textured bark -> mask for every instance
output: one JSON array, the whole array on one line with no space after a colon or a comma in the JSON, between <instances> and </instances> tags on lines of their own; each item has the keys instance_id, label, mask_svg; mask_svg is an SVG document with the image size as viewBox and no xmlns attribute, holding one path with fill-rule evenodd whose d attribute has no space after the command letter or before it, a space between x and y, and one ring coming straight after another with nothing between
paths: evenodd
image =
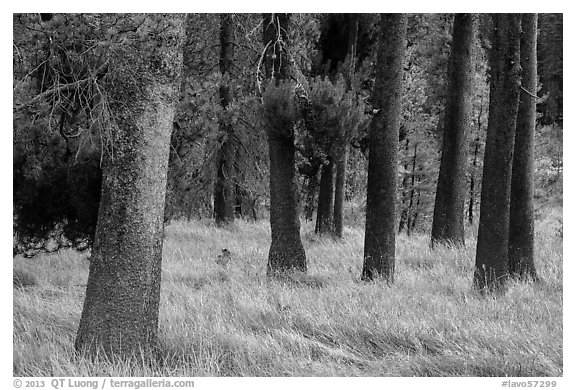
<instances>
[{"instance_id":1,"label":"textured bark","mask_svg":"<svg viewBox=\"0 0 576 390\"><path fill-rule=\"evenodd\" d=\"M295 149L293 140L282 136L278 137L270 131L268 136L270 159L270 200L271 204L270 215L272 238L268 259L267 274L271 276L295 270L305 272L307 269L305 252L302 243L300 233L300 224L298 215L297 204L296 178L294 166Z\"/></svg>"},{"instance_id":2,"label":"textured bark","mask_svg":"<svg viewBox=\"0 0 576 390\"><path fill-rule=\"evenodd\" d=\"M217 156L216 165L217 175L214 190L214 217L217 225L225 225L234 221L234 203L235 202L233 180L232 181L234 166L234 149L232 141L233 135L233 129L229 120L225 119L219 123L220 131L226 135ZM230 89L227 78L230 78L230 71L233 63L234 53L234 42L232 14L220 14L220 45L221 49L220 60L220 71L225 79L219 89L221 106L226 110L232 99Z\"/></svg>"},{"instance_id":3,"label":"textured bark","mask_svg":"<svg viewBox=\"0 0 576 390\"><path fill-rule=\"evenodd\" d=\"M167 27L148 41L135 41L126 44L124 55L129 59L118 59L124 67L110 67L115 82L109 93L111 113L116 123L111 127L109 143L114 147L104 154L102 193L83 309L75 344L76 349L92 355L102 352L107 355L138 356L154 351L156 347L160 293L164 206L170 137L173 126L173 119L179 91L182 62L183 20L182 16L170 16L171 21L161 20ZM141 28L155 28L159 18L148 16ZM131 77L144 75L149 77Z\"/></svg>"},{"instance_id":4,"label":"textured bark","mask_svg":"<svg viewBox=\"0 0 576 390\"><path fill-rule=\"evenodd\" d=\"M533 204L534 182L534 143L536 116L536 99L532 96L537 94L537 63L536 58L537 14L522 14L522 34L520 48L522 75L522 85L524 89L520 93L513 160L511 188L509 238L509 270L511 275L522 278L536 280L538 279L534 262L534 213Z\"/></svg>"},{"instance_id":5,"label":"textured bark","mask_svg":"<svg viewBox=\"0 0 576 390\"><path fill-rule=\"evenodd\" d=\"M432 244L444 242L460 245L464 245L464 208L466 193L466 159L467 139L471 114L472 59L476 25L476 14L455 14L454 19L452 45L448 68L448 84L444 126L442 154L436 194L431 237Z\"/></svg>"},{"instance_id":6,"label":"textured bark","mask_svg":"<svg viewBox=\"0 0 576 390\"><path fill-rule=\"evenodd\" d=\"M474 281L475 288L483 292L500 292L508 275L508 249L510 202L510 190L514 141L520 89L520 46L521 16L517 14L493 14L494 30L490 59L491 71L489 114L482 183L479 224Z\"/></svg>"},{"instance_id":7,"label":"textured bark","mask_svg":"<svg viewBox=\"0 0 576 390\"><path fill-rule=\"evenodd\" d=\"M382 276L391 284L394 279L395 255L395 226L397 174L397 153L399 136L402 65L406 43L406 14L381 14L381 28L376 71L376 79L373 94L373 104L377 112L372 120L369 137L369 156L364 259L362 280L371 280L378 276Z\"/></svg>"},{"instance_id":8,"label":"textured bark","mask_svg":"<svg viewBox=\"0 0 576 390\"><path fill-rule=\"evenodd\" d=\"M331 233L333 230L334 192L334 163L330 161L329 163L322 166L320 184L318 199L318 205L315 232L317 234Z\"/></svg>"},{"instance_id":9,"label":"textured bark","mask_svg":"<svg viewBox=\"0 0 576 390\"><path fill-rule=\"evenodd\" d=\"M267 120L267 136L269 147L270 171L270 219L272 240L269 252L267 268L267 276L274 276L279 275L285 272L298 271L306 272L307 268L305 252L301 241L298 211L297 191L295 165L294 123L288 120ZM289 73L288 68L289 60L286 48L288 41L289 22L290 16L286 14L267 14L263 16L264 44L267 48L264 59L265 71L266 76L276 80L276 85L280 85L280 80L287 80ZM281 43L277 37L281 37Z\"/></svg>"}]
</instances>

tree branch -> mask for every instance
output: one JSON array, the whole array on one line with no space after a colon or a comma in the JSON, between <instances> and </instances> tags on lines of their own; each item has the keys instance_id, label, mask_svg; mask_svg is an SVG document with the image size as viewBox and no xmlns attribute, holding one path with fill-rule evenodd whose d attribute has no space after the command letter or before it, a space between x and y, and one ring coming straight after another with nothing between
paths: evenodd
<instances>
[{"instance_id":1,"label":"tree branch","mask_svg":"<svg viewBox=\"0 0 576 390\"><path fill-rule=\"evenodd\" d=\"M537 98L535 99L539 99L540 98L536 95L527 90L522 86L520 86L521 90L522 90L532 97Z\"/></svg>"},{"instance_id":2,"label":"tree branch","mask_svg":"<svg viewBox=\"0 0 576 390\"><path fill-rule=\"evenodd\" d=\"M37 102L55 94L72 91L102 77L107 71L108 67L108 62L106 62L94 73L96 74L87 78L63 85L46 91L39 94L27 102L14 107L14 111L17 112Z\"/></svg>"}]
</instances>

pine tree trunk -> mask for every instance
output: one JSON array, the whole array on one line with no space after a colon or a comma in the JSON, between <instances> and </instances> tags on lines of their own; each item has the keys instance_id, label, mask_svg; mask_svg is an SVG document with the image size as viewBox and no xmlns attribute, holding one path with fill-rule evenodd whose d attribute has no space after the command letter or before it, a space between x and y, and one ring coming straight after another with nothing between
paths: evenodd
<instances>
[{"instance_id":1,"label":"pine tree trunk","mask_svg":"<svg viewBox=\"0 0 576 390\"><path fill-rule=\"evenodd\" d=\"M509 250L509 270L511 275L522 278L536 280L538 279L534 263L534 215L533 204L534 182L534 143L536 116L536 99L532 96L537 94L537 63L536 58L537 14L522 14L522 34L520 50L522 73L522 90L520 94L513 160L510 205Z\"/></svg>"},{"instance_id":2,"label":"pine tree trunk","mask_svg":"<svg viewBox=\"0 0 576 390\"><path fill-rule=\"evenodd\" d=\"M382 14L375 83L373 94L373 103L376 113L372 120L369 136L369 157L364 257L362 280L371 280L379 276L383 277L391 284L394 280L395 255L397 166L397 155L401 107L400 103L402 72L402 66L406 44L406 29L407 19L405 14Z\"/></svg>"},{"instance_id":3,"label":"pine tree trunk","mask_svg":"<svg viewBox=\"0 0 576 390\"><path fill-rule=\"evenodd\" d=\"M296 177L294 167L294 160L295 150L293 140L275 136L269 133L270 173L270 189L271 203L270 216L272 236L272 242L270 247L267 274L270 276L295 270L305 272L307 271L306 258L300 235L300 224L298 216L297 205Z\"/></svg>"},{"instance_id":4,"label":"pine tree trunk","mask_svg":"<svg viewBox=\"0 0 576 390\"><path fill-rule=\"evenodd\" d=\"M421 192L419 191L417 191L416 197L417 201L416 199L415 211L412 218L411 226L411 230L414 231L415 229L418 218L419 212L418 213L420 202Z\"/></svg>"},{"instance_id":5,"label":"pine tree trunk","mask_svg":"<svg viewBox=\"0 0 576 390\"><path fill-rule=\"evenodd\" d=\"M235 199L234 192L234 188L232 180L234 167L234 150L232 141L233 133L233 129L229 119L224 119L219 124L220 131L224 134L224 140L217 155L217 173L216 182L214 188L214 217L217 225L226 225L234 221L234 205ZM227 78L231 78L230 71L232 66L234 55L234 42L232 14L220 14L220 44L221 48L220 63L220 71L224 78L219 90L221 106L225 110L231 102L231 93Z\"/></svg>"},{"instance_id":6,"label":"pine tree trunk","mask_svg":"<svg viewBox=\"0 0 576 390\"><path fill-rule=\"evenodd\" d=\"M334 235L339 238L343 238L344 214L345 195L346 189L347 165L348 160L350 136L348 133L342 138L335 165L336 171L334 210ZM355 71L356 58L358 34L358 30L359 14L349 14L350 27L347 53L349 64L348 63L347 90L352 90L352 81Z\"/></svg>"},{"instance_id":7,"label":"pine tree trunk","mask_svg":"<svg viewBox=\"0 0 576 390\"><path fill-rule=\"evenodd\" d=\"M317 217L316 222L315 233L320 234L331 233L333 230L333 216L335 192L334 189L334 163L331 161L327 164L322 165L320 184L318 199Z\"/></svg>"},{"instance_id":8,"label":"pine tree trunk","mask_svg":"<svg viewBox=\"0 0 576 390\"><path fill-rule=\"evenodd\" d=\"M359 18L359 14L353 13L348 15L350 26L348 37L348 45L347 54L349 63L348 64L347 87L348 91L352 89L352 83L356 67L357 46L358 38Z\"/></svg>"},{"instance_id":9,"label":"pine tree trunk","mask_svg":"<svg viewBox=\"0 0 576 390\"><path fill-rule=\"evenodd\" d=\"M484 101L483 96L480 96L480 106L478 114L476 118L477 131L475 140L474 149L474 154L471 172L470 177L471 177L470 186L470 195L468 211L468 222L471 226L473 224L474 214L474 207L476 195L475 184L476 186L476 174L478 163L478 158L480 147L480 136L482 129L483 122L482 121L482 117L484 109Z\"/></svg>"},{"instance_id":10,"label":"pine tree trunk","mask_svg":"<svg viewBox=\"0 0 576 390\"><path fill-rule=\"evenodd\" d=\"M444 242L460 245L464 245L464 208L466 193L466 160L467 136L471 113L472 64L473 46L475 40L476 18L475 14L455 14L454 20L452 45L448 68L448 85L443 138L442 154L436 194L431 237L432 244Z\"/></svg>"},{"instance_id":11,"label":"pine tree trunk","mask_svg":"<svg viewBox=\"0 0 576 390\"><path fill-rule=\"evenodd\" d=\"M306 221L312 221L315 209L315 204L317 196L319 182L318 177L320 170L320 166L313 165L312 172L307 178L305 208L304 212Z\"/></svg>"},{"instance_id":12,"label":"pine tree trunk","mask_svg":"<svg viewBox=\"0 0 576 390\"><path fill-rule=\"evenodd\" d=\"M334 235L339 238L343 238L343 227L345 195L346 187L347 165L349 149L347 139L342 146L337 158L335 166L336 174L334 197Z\"/></svg>"},{"instance_id":13,"label":"pine tree trunk","mask_svg":"<svg viewBox=\"0 0 576 390\"><path fill-rule=\"evenodd\" d=\"M285 120L279 121L267 122L267 136L269 147L270 171L270 217L272 241L269 252L267 270L267 276L276 276L286 272L297 271L306 272L307 268L305 251L301 242L295 166L294 123ZM287 80L289 73L289 61L287 50L290 14L265 14L263 18L264 38L264 44L267 48L264 60L265 72L268 79L274 79L277 87L281 80ZM280 42L277 37L282 37Z\"/></svg>"},{"instance_id":14,"label":"pine tree trunk","mask_svg":"<svg viewBox=\"0 0 576 390\"><path fill-rule=\"evenodd\" d=\"M512 170L512 161L520 88L520 48L521 16L517 14L493 14L494 32L490 59L491 71L489 114L482 184L480 212L474 281L475 288L483 292L501 291L508 274L508 248L510 205L510 190Z\"/></svg>"},{"instance_id":15,"label":"pine tree trunk","mask_svg":"<svg viewBox=\"0 0 576 390\"><path fill-rule=\"evenodd\" d=\"M408 218L408 208L406 204L407 202L408 192L407 188L408 182L406 173L408 170L408 163L406 159L403 166L404 170L402 181L402 190L401 205L402 209L400 217L399 224L398 233L401 233L406 225ZM406 135L405 150L406 157L408 156L409 148L409 139Z\"/></svg>"},{"instance_id":16,"label":"pine tree trunk","mask_svg":"<svg viewBox=\"0 0 576 390\"><path fill-rule=\"evenodd\" d=\"M468 212L468 222L470 225L473 224L474 203L475 201L475 179L478 153L479 149L479 138L476 138L475 143L474 152L474 156L473 160L471 173L470 178L470 186Z\"/></svg>"},{"instance_id":17,"label":"pine tree trunk","mask_svg":"<svg viewBox=\"0 0 576 390\"><path fill-rule=\"evenodd\" d=\"M104 153L102 193L83 309L75 344L75 349L94 356L98 353L140 358L156 349L157 343L163 237L163 219L170 137L173 126L175 107L179 93L184 35L182 16L169 16L170 20L147 19L140 29L149 28L152 36L148 41L134 41L125 45L125 51L112 58L116 66L110 66L114 87L109 92L110 112L116 123L110 127L110 143L114 148Z\"/></svg>"},{"instance_id":18,"label":"pine tree trunk","mask_svg":"<svg viewBox=\"0 0 576 390\"><path fill-rule=\"evenodd\" d=\"M410 236L412 230L415 223L413 222L414 202L416 178L417 148L418 144L417 141L414 145L414 152L412 160L411 183L410 195L409 199L407 223L406 228L407 226L407 235Z\"/></svg>"}]
</instances>

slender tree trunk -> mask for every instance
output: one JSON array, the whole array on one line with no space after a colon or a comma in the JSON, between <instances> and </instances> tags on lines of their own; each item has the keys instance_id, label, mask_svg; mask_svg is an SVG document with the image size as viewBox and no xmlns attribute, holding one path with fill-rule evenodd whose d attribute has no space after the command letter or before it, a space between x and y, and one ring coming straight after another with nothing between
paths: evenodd
<instances>
[{"instance_id":1,"label":"slender tree trunk","mask_svg":"<svg viewBox=\"0 0 576 390\"><path fill-rule=\"evenodd\" d=\"M406 224L408 220L408 209L404 207L402 210L399 223L398 233L401 233L402 231L406 226ZM404 200L403 203L405 203ZM405 192L404 195L405 197Z\"/></svg>"},{"instance_id":2,"label":"slender tree trunk","mask_svg":"<svg viewBox=\"0 0 576 390\"><path fill-rule=\"evenodd\" d=\"M411 184L409 203L408 207L407 228L407 234L409 237L413 227L413 217L414 203L416 175L417 151L418 142L414 143L414 152L412 160Z\"/></svg>"},{"instance_id":3,"label":"slender tree trunk","mask_svg":"<svg viewBox=\"0 0 576 390\"><path fill-rule=\"evenodd\" d=\"M407 186L407 182L408 182L406 173L408 170L408 162L406 159L403 166L404 170L402 181L402 192L401 205L402 209L400 217L398 233L402 232L405 226L408 219L408 208L406 204L408 195ZM406 135L405 150L406 157L408 156L409 148L409 139Z\"/></svg>"},{"instance_id":4,"label":"slender tree trunk","mask_svg":"<svg viewBox=\"0 0 576 390\"><path fill-rule=\"evenodd\" d=\"M276 117L277 112L267 112L267 135L269 147L270 171L270 219L272 240L268 256L267 275L274 276L291 271L299 271L306 272L307 268L305 252L301 241L298 208L295 163L294 124L295 118L285 117L280 120ZM265 71L267 78L277 81L268 88L276 88L270 94L280 94L272 99L287 99L282 104L288 106L293 103L292 97L282 95L280 81L288 79L289 71L289 61L287 50L290 14L265 14L263 18L264 38L264 44L267 48L264 59Z\"/></svg>"},{"instance_id":5,"label":"slender tree trunk","mask_svg":"<svg viewBox=\"0 0 576 390\"><path fill-rule=\"evenodd\" d=\"M420 202L421 192L418 190L416 194L416 204L414 208L415 210L412 219L411 226L411 230L414 231L416 226L418 215L419 217L419 208Z\"/></svg>"},{"instance_id":6,"label":"slender tree trunk","mask_svg":"<svg viewBox=\"0 0 576 390\"><path fill-rule=\"evenodd\" d=\"M478 158L480 146L480 136L482 129L483 122L482 121L482 117L484 109L484 101L483 96L480 96L480 105L478 114L476 118L477 131L475 140L474 151L474 155L471 172L470 195L469 205L468 210L468 221L470 225L473 224L474 205L476 196L475 188L476 180L476 174L478 163Z\"/></svg>"},{"instance_id":7,"label":"slender tree trunk","mask_svg":"<svg viewBox=\"0 0 576 390\"><path fill-rule=\"evenodd\" d=\"M466 193L466 160L467 138L471 112L472 63L473 47L476 25L476 14L454 14L453 38L448 70L448 85L443 138L442 154L435 203L431 239L432 245L441 242L447 242L459 245L464 245L464 208Z\"/></svg>"},{"instance_id":8,"label":"slender tree trunk","mask_svg":"<svg viewBox=\"0 0 576 390\"><path fill-rule=\"evenodd\" d=\"M536 100L533 96L537 94L537 68L536 51L537 29L537 14L522 14L522 34L520 48L522 75L522 90L520 94L513 160L511 188L509 244L509 270L512 276L534 280L538 279L534 263L534 215L533 204L534 182L534 138L536 118Z\"/></svg>"},{"instance_id":9,"label":"slender tree trunk","mask_svg":"<svg viewBox=\"0 0 576 390\"><path fill-rule=\"evenodd\" d=\"M315 231L316 234L320 234L331 233L333 230L333 223L334 197L334 163L331 161L327 164L322 165L318 203L317 215Z\"/></svg>"},{"instance_id":10,"label":"slender tree trunk","mask_svg":"<svg viewBox=\"0 0 576 390\"><path fill-rule=\"evenodd\" d=\"M347 54L349 62L348 64L347 87L348 91L352 89L352 83L356 67L357 46L358 38L359 17L359 13L353 13L348 15L350 25L350 29L348 37L348 45Z\"/></svg>"},{"instance_id":11,"label":"slender tree trunk","mask_svg":"<svg viewBox=\"0 0 576 390\"><path fill-rule=\"evenodd\" d=\"M217 157L217 175L214 190L214 214L216 225L225 225L234 221L234 188L232 180L234 167L234 151L232 139L233 135L233 129L230 120L223 114L224 119L219 124L220 131L225 135ZM220 61L220 71L223 76L223 81L220 87L220 100L222 108L226 110L232 99L229 85L230 71L233 63L234 53L234 38L232 14L220 14L220 44L221 48Z\"/></svg>"},{"instance_id":12,"label":"slender tree trunk","mask_svg":"<svg viewBox=\"0 0 576 390\"><path fill-rule=\"evenodd\" d=\"M470 189L469 196L470 194L468 209L468 222L470 225L473 224L473 214L475 198L475 177L477 165L477 161L479 149L480 142L479 138L476 138L475 143L474 152L474 156L472 166L470 184Z\"/></svg>"},{"instance_id":13,"label":"slender tree trunk","mask_svg":"<svg viewBox=\"0 0 576 390\"><path fill-rule=\"evenodd\" d=\"M508 252L510 201L510 190L512 170L512 161L520 88L520 46L521 18L520 14L493 14L494 32L490 59L491 71L489 114L482 183L479 226L474 277L474 287L483 292L501 291L508 274Z\"/></svg>"},{"instance_id":14,"label":"slender tree trunk","mask_svg":"<svg viewBox=\"0 0 576 390\"><path fill-rule=\"evenodd\" d=\"M125 51L112 60L117 64L110 67L115 87L109 91L110 111L116 123L109 128L113 150L104 153L102 193L85 298L75 345L76 350L93 355L100 353L138 358L156 350L157 342L163 238L163 219L170 137L173 126L173 119L179 92L181 71L183 59L182 44L184 40L183 16L171 16L162 20L145 20L140 29L149 28L151 38L147 41L136 41L126 44ZM126 80L126 73L148 76Z\"/></svg>"},{"instance_id":15,"label":"slender tree trunk","mask_svg":"<svg viewBox=\"0 0 576 390\"><path fill-rule=\"evenodd\" d=\"M345 140L336 159L335 169L336 173L334 196L334 211L333 215L334 219L334 235L337 237L342 238L343 234L345 193L346 189L347 164L349 151L348 140Z\"/></svg>"},{"instance_id":16,"label":"slender tree trunk","mask_svg":"<svg viewBox=\"0 0 576 390\"><path fill-rule=\"evenodd\" d=\"M320 165L316 166L315 164L309 176L307 176L306 194L305 211L304 209L305 217L305 221L312 221L315 208L315 204L317 196L319 182L318 177L320 170Z\"/></svg>"},{"instance_id":17,"label":"slender tree trunk","mask_svg":"<svg viewBox=\"0 0 576 390\"><path fill-rule=\"evenodd\" d=\"M397 152L399 139L401 83L402 77L402 66L406 44L406 24L407 19L405 14L381 14L381 26L376 73L376 78L373 94L373 102L376 113L371 124L369 138L369 157L364 257L362 280L371 280L381 275L391 284L394 280L395 254L395 239L397 171Z\"/></svg>"},{"instance_id":18,"label":"slender tree trunk","mask_svg":"<svg viewBox=\"0 0 576 390\"><path fill-rule=\"evenodd\" d=\"M347 167L350 137L349 131L346 131L341 141L341 146L338 151L335 161L336 174L334 204L334 233L336 237L342 238L343 234L344 216L344 208L346 187ZM352 90L352 82L355 70L357 46L359 14L349 14L350 28L347 54L349 62L347 81L347 89Z\"/></svg>"}]
</instances>

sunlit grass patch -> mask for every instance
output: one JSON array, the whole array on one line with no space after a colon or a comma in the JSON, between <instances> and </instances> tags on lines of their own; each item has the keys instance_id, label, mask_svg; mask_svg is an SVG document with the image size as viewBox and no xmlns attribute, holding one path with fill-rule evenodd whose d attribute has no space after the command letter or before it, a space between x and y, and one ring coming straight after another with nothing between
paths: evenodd
<instances>
[{"instance_id":1,"label":"sunlit grass patch","mask_svg":"<svg viewBox=\"0 0 576 390\"><path fill-rule=\"evenodd\" d=\"M160 354L155 362L130 361L110 362L104 359L89 361L75 355L73 344L81 311L89 263L85 255L70 251L30 259L14 258L15 273L29 277L28 288L14 288L14 374L20 376L130 375L147 376L278 376L346 375L353 376L562 376L562 239L554 228L547 229L542 221L537 227L537 268L544 281L541 285L513 282L502 297L482 297L472 291L475 243L471 235L463 248L440 247L430 248L428 235L398 236L395 285L389 286L384 281L360 282L364 238L362 229L345 228L343 241L314 235L312 223L302 223L302 234L308 260L308 273L273 279L266 278L266 264L270 238L269 225L265 222L254 223L238 221L231 228L219 229L208 221L187 222L177 221L167 226L164 250L160 318ZM229 261L224 264L216 260L225 248L229 253Z\"/></svg>"}]
</instances>

